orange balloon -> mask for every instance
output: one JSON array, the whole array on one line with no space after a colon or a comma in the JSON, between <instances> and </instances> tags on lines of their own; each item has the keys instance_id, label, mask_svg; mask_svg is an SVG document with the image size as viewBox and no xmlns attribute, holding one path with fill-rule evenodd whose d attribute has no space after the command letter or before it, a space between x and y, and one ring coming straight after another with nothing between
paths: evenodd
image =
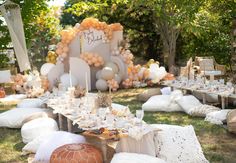
<instances>
[{"instance_id":1,"label":"orange balloon","mask_svg":"<svg viewBox=\"0 0 236 163\"><path fill-rule=\"evenodd\" d=\"M56 51L57 54L60 55L62 54L62 49L60 48L59 47Z\"/></svg>"},{"instance_id":2,"label":"orange balloon","mask_svg":"<svg viewBox=\"0 0 236 163\"><path fill-rule=\"evenodd\" d=\"M60 55L64 58L68 57L67 56L67 53L63 53Z\"/></svg>"},{"instance_id":3,"label":"orange balloon","mask_svg":"<svg viewBox=\"0 0 236 163\"><path fill-rule=\"evenodd\" d=\"M69 50L70 49L66 46L64 47L63 48L63 52L67 53Z\"/></svg>"}]
</instances>

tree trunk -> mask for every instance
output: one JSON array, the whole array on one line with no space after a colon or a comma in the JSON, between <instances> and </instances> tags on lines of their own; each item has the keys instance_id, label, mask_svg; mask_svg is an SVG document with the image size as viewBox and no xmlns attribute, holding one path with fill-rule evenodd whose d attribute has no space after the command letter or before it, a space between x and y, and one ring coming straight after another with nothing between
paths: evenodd
<instances>
[{"instance_id":1,"label":"tree trunk","mask_svg":"<svg viewBox=\"0 0 236 163\"><path fill-rule=\"evenodd\" d=\"M164 26L161 35L162 35L163 47L163 52L166 58L169 72L171 73L175 73L175 65L176 49L176 42L178 37L179 31L180 30L173 28L175 27L170 27Z\"/></svg>"}]
</instances>

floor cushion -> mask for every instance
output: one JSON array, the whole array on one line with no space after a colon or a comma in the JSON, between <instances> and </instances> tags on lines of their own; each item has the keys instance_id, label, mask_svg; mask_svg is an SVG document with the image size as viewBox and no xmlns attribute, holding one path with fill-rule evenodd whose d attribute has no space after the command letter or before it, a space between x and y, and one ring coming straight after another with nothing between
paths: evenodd
<instances>
[{"instance_id":1,"label":"floor cushion","mask_svg":"<svg viewBox=\"0 0 236 163\"><path fill-rule=\"evenodd\" d=\"M183 109L177 104L176 100L182 97L181 95L175 92L174 92L170 94L172 95L159 95L153 96L146 102L142 105L142 109L145 111L161 111L170 112L179 111L183 111Z\"/></svg>"},{"instance_id":2,"label":"floor cushion","mask_svg":"<svg viewBox=\"0 0 236 163\"><path fill-rule=\"evenodd\" d=\"M44 109L40 108L15 108L4 112L0 114L0 127L17 128L21 128L22 124L23 121L30 116L35 113L40 112L44 112Z\"/></svg>"},{"instance_id":3,"label":"floor cushion","mask_svg":"<svg viewBox=\"0 0 236 163\"><path fill-rule=\"evenodd\" d=\"M40 118L47 118L45 117L51 118L55 120L56 120L57 116L57 114L54 114L52 109L48 108L43 109L43 112L38 112L34 113L25 119L22 123L22 125L23 125L28 122L35 119Z\"/></svg>"},{"instance_id":4,"label":"floor cushion","mask_svg":"<svg viewBox=\"0 0 236 163\"><path fill-rule=\"evenodd\" d=\"M165 111L167 110L170 103L170 95L155 95L157 96L152 96L149 100L142 105L142 109L145 111Z\"/></svg>"},{"instance_id":5,"label":"floor cushion","mask_svg":"<svg viewBox=\"0 0 236 163\"><path fill-rule=\"evenodd\" d=\"M161 95L161 93L160 88L152 88L145 90L145 91L137 96L138 101L142 101L145 102L151 97L155 95Z\"/></svg>"},{"instance_id":6,"label":"floor cushion","mask_svg":"<svg viewBox=\"0 0 236 163\"><path fill-rule=\"evenodd\" d=\"M190 110L194 108L202 105L200 101L198 99L191 95L187 95L189 96L184 96L181 98L177 100L176 101L181 108L182 108L188 115L190 111L192 111Z\"/></svg>"},{"instance_id":7,"label":"floor cushion","mask_svg":"<svg viewBox=\"0 0 236 163\"><path fill-rule=\"evenodd\" d=\"M128 153L122 152L124 153L116 153L113 158L112 157L111 163L166 163L165 161L156 157L151 156L143 154L132 153Z\"/></svg>"},{"instance_id":8,"label":"floor cushion","mask_svg":"<svg viewBox=\"0 0 236 163\"><path fill-rule=\"evenodd\" d=\"M207 105L206 104L198 106L197 106L193 108L190 110L189 110L188 114L194 116L202 117L206 117L206 115L213 112L218 111L221 109L219 108L211 105Z\"/></svg>"},{"instance_id":9,"label":"floor cushion","mask_svg":"<svg viewBox=\"0 0 236 163\"><path fill-rule=\"evenodd\" d=\"M21 133L22 139L24 143L27 143L31 141L41 135L46 134L51 132L56 131L58 130L58 126L56 121L54 119L46 117L41 117L43 118L38 118L28 122L23 125L21 129Z\"/></svg>"},{"instance_id":10,"label":"floor cushion","mask_svg":"<svg viewBox=\"0 0 236 163\"><path fill-rule=\"evenodd\" d=\"M215 124L222 125L225 121L226 123L227 115L229 112L229 111L232 111L229 109L225 109L223 110L211 112L206 115L205 121L207 121L213 124Z\"/></svg>"},{"instance_id":11,"label":"floor cushion","mask_svg":"<svg viewBox=\"0 0 236 163\"><path fill-rule=\"evenodd\" d=\"M157 131L155 136L154 137L155 144L157 157L162 159L169 163L208 163L204 155L200 144L195 134L195 132L192 126L186 126L184 127L172 125L158 124L154 124L151 126L159 129L162 131Z\"/></svg>"},{"instance_id":12,"label":"floor cushion","mask_svg":"<svg viewBox=\"0 0 236 163\"><path fill-rule=\"evenodd\" d=\"M56 132L55 130L54 132L50 132L46 134L41 135L37 137L25 145L22 149L23 154L36 153L41 143L45 140L51 135L55 132Z\"/></svg>"},{"instance_id":13,"label":"floor cushion","mask_svg":"<svg viewBox=\"0 0 236 163\"><path fill-rule=\"evenodd\" d=\"M49 162L50 160L51 155L54 150L61 146L66 145L64 144L81 143L85 143L86 141L84 137L80 135L76 134L68 133L70 132L60 131L56 131L45 139L40 145L36 153L34 160L36 162Z\"/></svg>"},{"instance_id":14,"label":"floor cushion","mask_svg":"<svg viewBox=\"0 0 236 163\"><path fill-rule=\"evenodd\" d=\"M230 111L227 116L227 125L229 132L235 133L236 135L236 109L235 109L231 111Z\"/></svg>"},{"instance_id":15,"label":"floor cushion","mask_svg":"<svg viewBox=\"0 0 236 163\"><path fill-rule=\"evenodd\" d=\"M24 94L12 94L14 95L9 95L4 98L0 98L0 102L4 103L5 104L16 104L20 101L28 97Z\"/></svg>"},{"instance_id":16,"label":"floor cushion","mask_svg":"<svg viewBox=\"0 0 236 163\"><path fill-rule=\"evenodd\" d=\"M41 99L35 98L31 98L29 99L25 99L23 100L19 103L17 105L18 108L41 108L43 105L43 101Z\"/></svg>"},{"instance_id":17,"label":"floor cushion","mask_svg":"<svg viewBox=\"0 0 236 163\"><path fill-rule=\"evenodd\" d=\"M165 87L160 90L163 96L164 95L170 95L171 93L171 87Z\"/></svg>"},{"instance_id":18,"label":"floor cushion","mask_svg":"<svg viewBox=\"0 0 236 163\"><path fill-rule=\"evenodd\" d=\"M66 144L54 150L50 158L50 163L61 163L65 162L72 163L103 163L103 159L102 152L92 145L88 144Z\"/></svg>"}]
</instances>

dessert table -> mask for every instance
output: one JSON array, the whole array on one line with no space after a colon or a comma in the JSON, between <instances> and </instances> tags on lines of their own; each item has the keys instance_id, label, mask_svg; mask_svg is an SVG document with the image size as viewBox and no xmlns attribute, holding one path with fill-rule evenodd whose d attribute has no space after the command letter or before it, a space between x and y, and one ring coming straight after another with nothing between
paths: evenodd
<instances>
[{"instance_id":1,"label":"dessert table","mask_svg":"<svg viewBox=\"0 0 236 163\"><path fill-rule=\"evenodd\" d=\"M134 116L130 111L128 107L117 104L112 103L111 107L104 107L95 108L95 99L97 98L97 94L91 93L87 93L85 97L79 98L71 98L68 96L57 96L47 100L46 102L48 106L53 109L53 114L58 114L59 126L59 130L64 130L63 126L66 124L68 132L73 132L73 125L78 125L78 127L82 132L81 134L85 136L93 144L97 143L97 141L91 141L92 139L96 139L100 140L101 149L104 157L104 162L108 162L107 153L107 147L110 144L119 143L119 141L125 138L130 137L136 141L140 141L144 136L157 130L157 129L151 127L142 120L143 116L140 119ZM124 143L129 140L126 139L121 142ZM123 146L119 151L125 150Z\"/></svg>"}]
</instances>

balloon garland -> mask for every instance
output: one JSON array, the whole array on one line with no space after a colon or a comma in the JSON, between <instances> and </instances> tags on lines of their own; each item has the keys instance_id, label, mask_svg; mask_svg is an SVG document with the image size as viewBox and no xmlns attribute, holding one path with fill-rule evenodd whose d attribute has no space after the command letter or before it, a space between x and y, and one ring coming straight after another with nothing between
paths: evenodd
<instances>
[{"instance_id":1,"label":"balloon garland","mask_svg":"<svg viewBox=\"0 0 236 163\"><path fill-rule=\"evenodd\" d=\"M103 65L104 63L104 61L102 57L95 53L86 52L81 54L80 53L80 58L84 60L86 62L87 62L89 66L93 66L98 67Z\"/></svg>"},{"instance_id":2,"label":"balloon garland","mask_svg":"<svg viewBox=\"0 0 236 163\"><path fill-rule=\"evenodd\" d=\"M41 76L41 86L44 91L47 91L49 88L49 79L48 81L47 77L43 76Z\"/></svg>"},{"instance_id":3,"label":"balloon garland","mask_svg":"<svg viewBox=\"0 0 236 163\"><path fill-rule=\"evenodd\" d=\"M121 49L120 53L123 60L127 65L128 63L128 65L133 63L133 61L132 61L134 57L130 50L125 49Z\"/></svg>"},{"instance_id":4,"label":"balloon garland","mask_svg":"<svg viewBox=\"0 0 236 163\"><path fill-rule=\"evenodd\" d=\"M79 24L77 23L74 28L70 28L63 30L60 32L61 40L57 45L56 47L56 51L55 51L58 56L57 61L60 62L61 62L68 56L69 52L69 45L71 42L76 36L78 34L80 35L82 31L87 30L91 28L104 31L105 37L105 42L109 42L112 39L113 31L121 31L123 30L123 26L119 23L112 24L108 25L108 24L104 22L100 22L98 19L92 18L87 18L83 20L81 24ZM94 66L96 66L95 64Z\"/></svg>"},{"instance_id":5,"label":"balloon garland","mask_svg":"<svg viewBox=\"0 0 236 163\"><path fill-rule=\"evenodd\" d=\"M110 87L112 91L117 91L119 87L119 86L118 82L114 79L109 80L107 81L109 89Z\"/></svg>"},{"instance_id":6,"label":"balloon garland","mask_svg":"<svg viewBox=\"0 0 236 163\"><path fill-rule=\"evenodd\" d=\"M132 79L126 78L128 79L126 79L122 82L122 86L125 88L131 88L133 86L133 82Z\"/></svg>"},{"instance_id":7,"label":"balloon garland","mask_svg":"<svg viewBox=\"0 0 236 163\"><path fill-rule=\"evenodd\" d=\"M173 76L169 74L164 77L165 73L164 67L160 67L161 68L157 72L155 67L151 67L152 64L158 64L158 69L159 67L159 62L157 62L152 59L148 61L146 65L143 66L139 65L134 65L133 62L134 57L132 53L129 49L129 44L127 40L120 41L119 48L114 48L111 52L113 56L119 57L128 67L127 71L128 75L127 79L122 81L122 75L120 74L121 70L119 70L117 63L109 62L105 64L103 58L99 55L95 53L89 52L85 52L80 54L80 58L87 62L89 66L99 67L105 65L96 75L97 80L96 85L97 89L104 91L111 87L112 91L116 91L119 87L120 82L124 88L128 88L139 85L144 86L144 83L152 84L161 80L166 79L173 79ZM116 23L108 25L107 23L101 22L97 19L93 18L86 18L80 24L78 23L72 28L65 29L60 32L61 40L57 45L55 52L49 51L46 61L52 63L63 62L64 58L68 57L70 49L69 50L69 45L72 41L77 35L82 35L83 30L88 30L91 28L102 31L104 32L105 38L102 40L107 43L112 39L114 31L123 31L123 27L120 23Z\"/></svg>"}]
</instances>

